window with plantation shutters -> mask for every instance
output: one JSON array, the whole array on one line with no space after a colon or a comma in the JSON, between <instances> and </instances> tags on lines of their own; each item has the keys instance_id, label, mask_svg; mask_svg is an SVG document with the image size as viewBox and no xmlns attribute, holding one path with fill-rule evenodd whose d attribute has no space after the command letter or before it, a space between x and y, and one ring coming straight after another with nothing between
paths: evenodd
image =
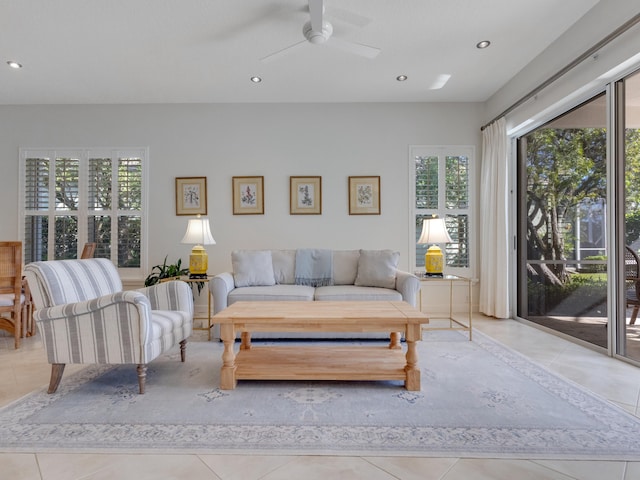
<instances>
[{"instance_id":1,"label":"window with plantation shutters","mask_svg":"<svg viewBox=\"0 0 640 480\"><path fill-rule=\"evenodd\" d=\"M470 228L472 217L470 202L473 179L474 148L469 146L411 146L410 151L409 167L410 175L411 229L409 238L413 239L409 251L413 253L415 270L420 271L424 270L424 256L429 246L415 243L420 238L423 219L435 215L444 218L452 242L441 246L445 254L446 273L469 274L471 267L471 249Z\"/></svg>"},{"instance_id":2,"label":"window with plantation shutters","mask_svg":"<svg viewBox=\"0 0 640 480\"><path fill-rule=\"evenodd\" d=\"M85 243L92 242L97 243L94 257L111 259L118 268L123 269L124 276L135 277L143 274L143 249L144 189L147 154L146 149L123 150L117 149L85 149L61 151L50 149L20 149L22 189L24 193L21 232L24 244L24 263L46 260L78 258Z\"/></svg>"}]
</instances>

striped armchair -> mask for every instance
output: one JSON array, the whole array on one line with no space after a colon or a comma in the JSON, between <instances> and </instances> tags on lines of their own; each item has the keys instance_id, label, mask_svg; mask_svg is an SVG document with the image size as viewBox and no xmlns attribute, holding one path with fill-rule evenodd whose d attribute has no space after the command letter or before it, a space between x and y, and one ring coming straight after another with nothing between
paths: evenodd
<instances>
[{"instance_id":1,"label":"striped armchair","mask_svg":"<svg viewBox=\"0 0 640 480\"><path fill-rule=\"evenodd\" d=\"M57 390L66 364L137 364L140 394L144 394L147 363L179 343L181 351L181 361L185 361L186 342L192 331L193 313L193 297L191 289L185 282L173 281L134 291L122 291L122 284L115 266L108 259L86 259L37 262L28 264L24 270L35 306L34 319L43 340L48 360L53 365L48 393L53 393Z\"/></svg>"}]
</instances>

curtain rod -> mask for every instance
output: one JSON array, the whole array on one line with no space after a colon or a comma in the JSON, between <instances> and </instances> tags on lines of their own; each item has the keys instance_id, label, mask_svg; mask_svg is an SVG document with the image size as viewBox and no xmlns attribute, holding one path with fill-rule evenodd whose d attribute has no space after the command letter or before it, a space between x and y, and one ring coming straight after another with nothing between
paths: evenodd
<instances>
[{"instance_id":1,"label":"curtain rod","mask_svg":"<svg viewBox=\"0 0 640 480\"><path fill-rule=\"evenodd\" d=\"M590 57L603 47L621 35L640 22L640 12L597 43L545 81L537 87L514 103L486 124L481 127L481 131L500 118L511 112L534 96L574 68L586 59Z\"/></svg>"}]
</instances>

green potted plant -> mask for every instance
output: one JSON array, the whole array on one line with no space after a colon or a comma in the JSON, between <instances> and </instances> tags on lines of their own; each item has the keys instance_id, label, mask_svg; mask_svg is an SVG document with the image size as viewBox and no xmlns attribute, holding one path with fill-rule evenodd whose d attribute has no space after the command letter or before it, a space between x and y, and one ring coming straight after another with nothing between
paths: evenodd
<instances>
[{"instance_id":1,"label":"green potted plant","mask_svg":"<svg viewBox=\"0 0 640 480\"><path fill-rule=\"evenodd\" d=\"M189 268L182 268L181 259L179 259L173 264L167 264L167 256L166 256L162 265L153 266L150 274L146 278L144 283L146 287L154 285L158 283L163 279L176 278L189 273Z\"/></svg>"},{"instance_id":2,"label":"green potted plant","mask_svg":"<svg viewBox=\"0 0 640 480\"><path fill-rule=\"evenodd\" d=\"M153 267L151 273L146 277L144 285L147 287L158 283L164 279L172 279L181 277L181 276L189 274L189 268L182 268L181 259L179 259L173 264L167 264L167 256L166 256L162 265L157 265ZM195 283L199 294L206 284L203 280Z\"/></svg>"}]
</instances>

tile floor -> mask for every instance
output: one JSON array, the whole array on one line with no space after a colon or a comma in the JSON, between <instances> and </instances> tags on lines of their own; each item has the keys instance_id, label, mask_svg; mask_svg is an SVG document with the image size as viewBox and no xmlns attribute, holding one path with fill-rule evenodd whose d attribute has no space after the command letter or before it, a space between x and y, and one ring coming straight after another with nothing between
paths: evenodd
<instances>
[{"instance_id":1,"label":"tile floor","mask_svg":"<svg viewBox=\"0 0 640 480\"><path fill-rule=\"evenodd\" d=\"M48 454L32 453L17 454L0 452L0 478L15 480L58 480L101 479L138 480L155 479L223 480L330 479L363 479L372 480L405 479L437 480L516 479L521 480L534 479L631 480L640 479L640 462L554 461L456 458L361 457L222 455L215 454L197 455L88 454L84 453ZM476 315L473 320L475 328L510 346L536 361L611 400L635 415L640 415L640 368L624 363L512 320L496 320ZM0 335L0 407L5 405L48 383L49 369L38 337L25 339L20 350L14 350L12 339ZM64 375L68 375L82 367L70 365Z\"/></svg>"}]
</instances>

